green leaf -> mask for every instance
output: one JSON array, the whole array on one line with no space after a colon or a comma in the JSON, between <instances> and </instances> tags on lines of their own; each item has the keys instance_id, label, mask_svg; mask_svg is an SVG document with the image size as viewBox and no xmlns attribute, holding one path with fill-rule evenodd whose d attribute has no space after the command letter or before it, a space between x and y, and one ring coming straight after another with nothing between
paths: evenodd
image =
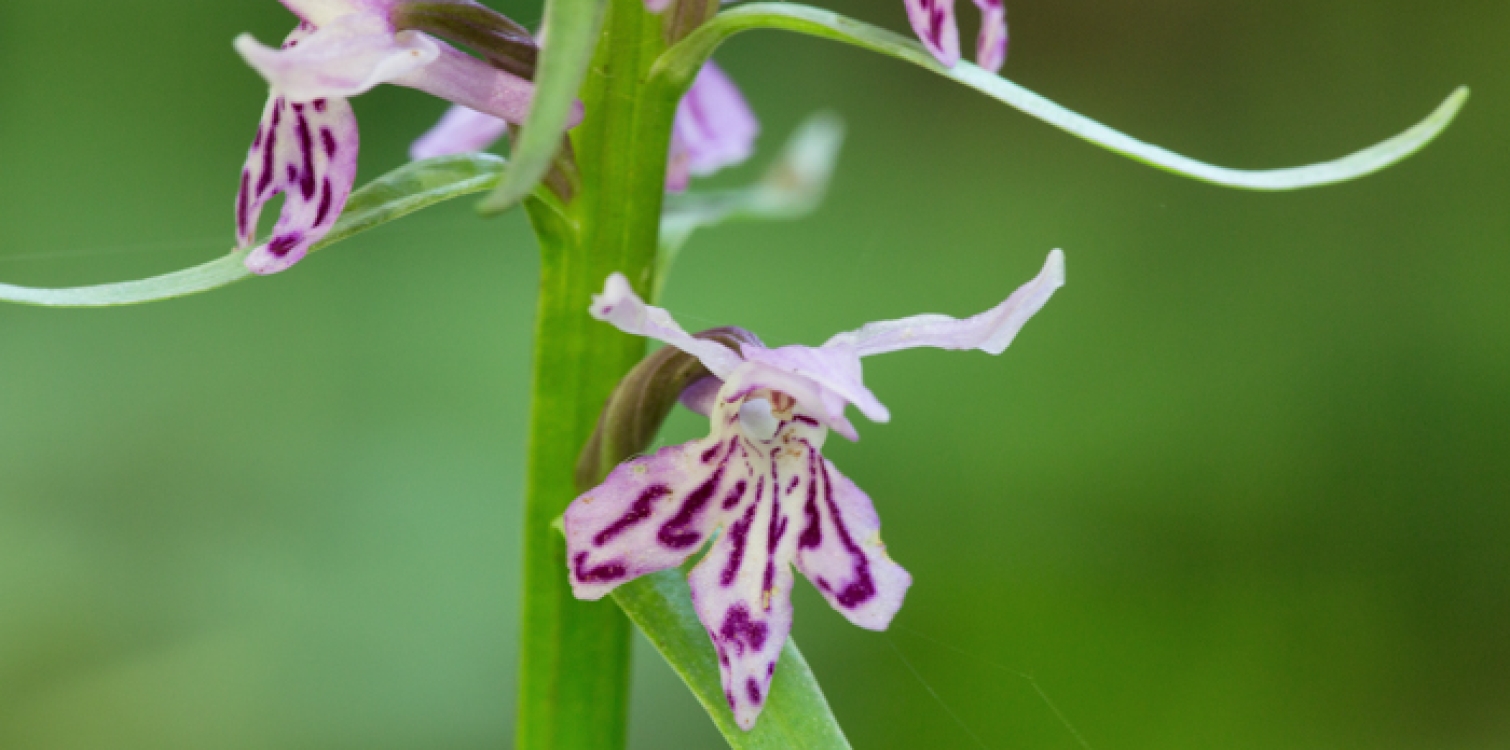
<instances>
[{"instance_id":1,"label":"green leaf","mask_svg":"<svg viewBox=\"0 0 1510 750\"><path fill-rule=\"evenodd\" d=\"M504 172L505 160L488 154L469 154L434 158L408 164L377 179L354 192L333 229L309 251L314 252L372 228L448 199L492 189ZM248 251L237 251L205 264L147 279L74 288L44 289L0 284L0 300L36 305L60 307L98 307L135 304L170 299L212 290L253 276L242 263Z\"/></svg>"},{"instance_id":2,"label":"green leaf","mask_svg":"<svg viewBox=\"0 0 1510 750\"><path fill-rule=\"evenodd\" d=\"M819 113L806 119L789 138L778 161L771 166L761 180L745 188L667 195L663 212L660 234L660 247L652 290L652 300L660 298L671 266L682 248L696 230L732 220L789 220L803 217L816 209L825 196L844 137L843 119L831 113Z\"/></svg>"},{"instance_id":3,"label":"green leaf","mask_svg":"<svg viewBox=\"0 0 1510 750\"><path fill-rule=\"evenodd\" d=\"M768 702L753 730L744 733L735 723L724 694L714 649L692 606L685 570L673 569L639 578L616 588L612 597L689 687L734 750L824 750L850 747L812 672L791 637L785 643L768 696Z\"/></svg>"},{"instance_id":4,"label":"green leaf","mask_svg":"<svg viewBox=\"0 0 1510 750\"><path fill-rule=\"evenodd\" d=\"M548 29L549 44L544 45L539 58L534 96L529 113L517 137L511 156L512 166L502 183L481 203L480 210L489 216L507 210L529 195L547 174L563 142L569 120L598 41L598 33L607 0L546 0L543 28Z\"/></svg>"},{"instance_id":5,"label":"green leaf","mask_svg":"<svg viewBox=\"0 0 1510 750\"><path fill-rule=\"evenodd\" d=\"M1228 187L1272 191L1305 188L1351 180L1385 168L1417 152L1446 128L1468 99L1468 88L1460 87L1429 116L1405 132L1369 148L1336 160L1295 168L1249 171L1211 165L1147 144L1076 113L1007 80L964 61L949 69L941 65L915 40L827 11L796 4L754 3L725 11L662 55L652 75L688 82L720 43L739 32L756 29L780 29L843 42L909 62L967 86L1113 152L1186 177Z\"/></svg>"}]
</instances>

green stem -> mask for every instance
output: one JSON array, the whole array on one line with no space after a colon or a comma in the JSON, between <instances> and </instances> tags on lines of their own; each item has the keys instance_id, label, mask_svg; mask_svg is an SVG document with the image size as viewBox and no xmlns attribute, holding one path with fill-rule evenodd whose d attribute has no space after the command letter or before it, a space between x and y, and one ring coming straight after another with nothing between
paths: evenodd
<instances>
[{"instance_id":1,"label":"green stem","mask_svg":"<svg viewBox=\"0 0 1510 750\"><path fill-rule=\"evenodd\" d=\"M654 268L671 116L675 109L644 95L644 80L653 61L664 49L659 19L645 12L642 0L611 0L582 96L587 118L571 135L582 184L571 202L560 207L529 199L525 205L542 247L542 276L537 320L524 537L524 571L520 690L516 747L522 750L583 748L612 750L625 744L628 699L630 623L612 601L580 602L570 594L563 539L551 526L577 494L573 468L613 387L645 354L645 340L628 336L587 316L591 298L612 272L623 272L642 294L648 294Z\"/></svg>"}]
</instances>

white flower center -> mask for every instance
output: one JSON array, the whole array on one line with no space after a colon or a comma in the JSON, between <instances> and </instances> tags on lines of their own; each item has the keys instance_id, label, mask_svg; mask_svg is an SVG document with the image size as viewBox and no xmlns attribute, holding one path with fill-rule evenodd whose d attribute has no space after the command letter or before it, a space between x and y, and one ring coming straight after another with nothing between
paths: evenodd
<instances>
[{"instance_id":1,"label":"white flower center","mask_svg":"<svg viewBox=\"0 0 1510 750\"><path fill-rule=\"evenodd\" d=\"M739 416L740 424L746 435L756 440L764 442L773 439L779 426L779 422L773 414L771 401L764 398L748 399L740 405Z\"/></svg>"}]
</instances>

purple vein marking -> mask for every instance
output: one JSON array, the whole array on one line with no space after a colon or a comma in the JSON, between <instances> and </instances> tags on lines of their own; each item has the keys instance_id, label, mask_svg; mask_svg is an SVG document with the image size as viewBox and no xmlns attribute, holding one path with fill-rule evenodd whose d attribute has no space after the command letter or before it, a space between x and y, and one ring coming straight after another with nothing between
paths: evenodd
<instances>
[{"instance_id":1,"label":"purple vein marking","mask_svg":"<svg viewBox=\"0 0 1510 750\"><path fill-rule=\"evenodd\" d=\"M631 506L630 510L608 527L598 533L593 540L595 546L601 546L625 530L645 520L652 514L654 501L672 494L668 486L657 484L646 488Z\"/></svg>"}]
</instances>

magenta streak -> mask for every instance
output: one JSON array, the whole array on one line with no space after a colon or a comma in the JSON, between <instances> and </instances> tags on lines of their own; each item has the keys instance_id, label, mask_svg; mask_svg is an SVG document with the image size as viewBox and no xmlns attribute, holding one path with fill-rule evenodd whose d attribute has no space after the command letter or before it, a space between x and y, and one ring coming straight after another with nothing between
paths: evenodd
<instances>
[{"instance_id":1,"label":"magenta streak","mask_svg":"<svg viewBox=\"0 0 1510 750\"><path fill-rule=\"evenodd\" d=\"M856 607L871 599L876 591L869 569L869 563L863 552L850 535L843 521L833 497L833 485L832 480L825 463L823 470L825 500L841 543L853 559L855 579L837 593L836 600L843 606L850 608Z\"/></svg>"},{"instance_id":2,"label":"magenta streak","mask_svg":"<svg viewBox=\"0 0 1510 750\"><path fill-rule=\"evenodd\" d=\"M786 494L791 495L796 488L800 480L800 475L793 475L786 489Z\"/></svg>"},{"instance_id":3,"label":"magenta streak","mask_svg":"<svg viewBox=\"0 0 1510 750\"><path fill-rule=\"evenodd\" d=\"M715 494L720 484L728 459L727 455L712 476L686 497L678 512L659 529L657 537L662 544L673 549L680 549L693 545L702 539L701 533L695 530L688 530L688 526L694 522L699 514Z\"/></svg>"},{"instance_id":4,"label":"magenta streak","mask_svg":"<svg viewBox=\"0 0 1510 750\"><path fill-rule=\"evenodd\" d=\"M300 186L303 197L307 202L314 199L316 188L315 182L314 151L313 138L308 122L301 105L295 105L296 119L296 131L304 165L300 179Z\"/></svg>"},{"instance_id":5,"label":"magenta streak","mask_svg":"<svg viewBox=\"0 0 1510 750\"><path fill-rule=\"evenodd\" d=\"M771 518L768 526L766 567L764 573L762 592L768 594L773 590L777 559L776 551L788 526L788 520L781 512L781 504L774 496L771 505ZM770 608L770 600L767 600L766 610Z\"/></svg>"},{"instance_id":6,"label":"magenta streak","mask_svg":"<svg viewBox=\"0 0 1510 750\"><path fill-rule=\"evenodd\" d=\"M322 179L322 183L321 198L314 224L317 227L323 225L328 217L333 201L333 193L330 181L328 177Z\"/></svg>"},{"instance_id":7,"label":"magenta streak","mask_svg":"<svg viewBox=\"0 0 1510 750\"><path fill-rule=\"evenodd\" d=\"M601 546L625 530L647 519L653 512L653 502L671 494L671 490L665 485L657 484L646 488L632 504L630 510L608 527L598 533L593 540L595 546Z\"/></svg>"},{"instance_id":8,"label":"magenta streak","mask_svg":"<svg viewBox=\"0 0 1510 750\"><path fill-rule=\"evenodd\" d=\"M767 623L751 619L749 611L743 603L735 603L727 612L720 629L720 635L724 641L738 647L737 656L743 656L747 650L758 651L763 648L768 634Z\"/></svg>"},{"instance_id":9,"label":"magenta streak","mask_svg":"<svg viewBox=\"0 0 1510 750\"><path fill-rule=\"evenodd\" d=\"M588 570L583 568L589 553L584 551L578 553L574 560L574 573L578 581L584 583L604 583L620 579L626 574L626 567L621 563L617 562L607 563Z\"/></svg>"},{"instance_id":10,"label":"magenta streak","mask_svg":"<svg viewBox=\"0 0 1510 750\"><path fill-rule=\"evenodd\" d=\"M725 587L731 586L743 561L749 530L753 523L755 513L760 505L758 492L756 501L751 504L743 517L731 526L728 533L730 542L732 546L729 559L720 577L720 584Z\"/></svg>"},{"instance_id":11,"label":"magenta streak","mask_svg":"<svg viewBox=\"0 0 1510 750\"><path fill-rule=\"evenodd\" d=\"M747 693L752 703L757 704L761 703L761 691L756 679L752 677L747 679L746 688L747 686Z\"/></svg>"},{"instance_id":12,"label":"magenta streak","mask_svg":"<svg viewBox=\"0 0 1510 750\"><path fill-rule=\"evenodd\" d=\"M248 226L249 220L248 212L250 196L248 195L250 184L250 172L244 169L241 174L240 187L237 197L237 221L239 238L244 242L249 241L253 230Z\"/></svg>"},{"instance_id":13,"label":"magenta streak","mask_svg":"<svg viewBox=\"0 0 1510 750\"><path fill-rule=\"evenodd\" d=\"M819 459L818 452L804 439L809 455L809 481L807 489L807 498L804 508L804 514L806 518L806 524L798 540L799 549L813 549L821 546L823 537L821 525L821 516L817 501L817 468L816 464Z\"/></svg>"},{"instance_id":14,"label":"magenta streak","mask_svg":"<svg viewBox=\"0 0 1510 750\"><path fill-rule=\"evenodd\" d=\"M814 427L818 427L820 424L817 419L804 415L794 415L793 421L805 424Z\"/></svg>"},{"instance_id":15,"label":"magenta streak","mask_svg":"<svg viewBox=\"0 0 1510 750\"><path fill-rule=\"evenodd\" d=\"M258 196L263 196L268 189L274 176L274 154L277 143L277 132L281 119L283 100L280 98L275 100L272 121L267 131L267 138L264 147L262 172L257 189Z\"/></svg>"},{"instance_id":16,"label":"magenta streak","mask_svg":"<svg viewBox=\"0 0 1510 750\"><path fill-rule=\"evenodd\" d=\"M337 144L333 132L328 128L321 128L321 139L327 158L334 159L338 150Z\"/></svg>"},{"instance_id":17,"label":"magenta streak","mask_svg":"<svg viewBox=\"0 0 1510 750\"><path fill-rule=\"evenodd\" d=\"M725 510L729 510L735 507L743 498L748 487L747 480L739 479L724 500L721 507Z\"/></svg>"}]
</instances>

